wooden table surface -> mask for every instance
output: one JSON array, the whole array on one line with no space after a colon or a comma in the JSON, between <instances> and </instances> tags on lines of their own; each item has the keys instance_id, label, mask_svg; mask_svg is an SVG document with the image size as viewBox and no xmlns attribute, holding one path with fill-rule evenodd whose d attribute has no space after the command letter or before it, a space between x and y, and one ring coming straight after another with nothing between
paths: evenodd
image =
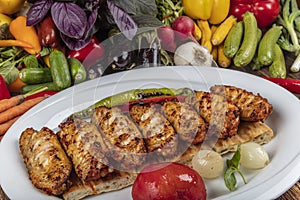
<instances>
[{"instance_id":1,"label":"wooden table surface","mask_svg":"<svg viewBox=\"0 0 300 200\"><path fill-rule=\"evenodd\" d=\"M300 199L300 180L296 183L287 191L278 198L275 200L293 200ZM268 68L264 68L260 70L256 71L255 71L251 69L251 64L250 66L244 67L243 68L231 67L229 68L232 69L242 71L253 74L259 76L269 75L268 74ZM294 61L295 57L288 55L285 56L286 60L287 70L288 70L292 62ZM288 72L287 74L287 78L300 79L300 72L296 73L292 73ZM8 200L7 196L4 193L0 186L0 200ZM295 94L299 99L300 99L300 94Z\"/></svg>"}]
</instances>

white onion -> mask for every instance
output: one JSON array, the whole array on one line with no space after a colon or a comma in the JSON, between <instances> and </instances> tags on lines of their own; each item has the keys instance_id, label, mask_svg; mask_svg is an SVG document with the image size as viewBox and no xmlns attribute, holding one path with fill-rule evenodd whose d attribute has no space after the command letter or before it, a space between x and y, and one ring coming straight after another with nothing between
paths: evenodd
<instances>
[{"instance_id":1,"label":"white onion","mask_svg":"<svg viewBox=\"0 0 300 200\"><path fill-rule=\"evenodd\" d=\"M264 148L260 145L254 142L249 142L241 145L241 155L240 164L244 167L250 169L260 169L265 167L269 162L269 157L267 153Z\"/></svg>"},{"instance_id":2,"label":"white onion","mask_svg":"<svg viewBox=\"0 0 300 200\"><path fill-rule=\"evenodd\" d=\"M194 42L188 42L179 46L176 50L174 54L174 61L175 65L180 66L189 66L187 65L196 66L212 66L213 59L212 56L208 50L204 47Z\"/></svg>"},{"instance_id":3,"label":"white onion","mask_svg":"<svg viewBox=\"0 0 300 200\"><path fill-rule=\"evenodd\" d=\"M223 174L224 168L224 163L223 159L220 154L214 151L210 150L201 150L193 157L192 162L192 167L204 178L211 179L216 178L220 176Z\"/></svg>"}]
</instances>

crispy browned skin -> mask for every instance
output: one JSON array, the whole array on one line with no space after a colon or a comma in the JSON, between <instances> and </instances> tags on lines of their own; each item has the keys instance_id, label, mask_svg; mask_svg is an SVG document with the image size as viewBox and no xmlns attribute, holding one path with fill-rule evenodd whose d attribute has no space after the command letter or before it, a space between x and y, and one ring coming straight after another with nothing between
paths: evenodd
<instances>
[{"instance_id":1,"label":"crispy browned skin","mask_svg":"<svg viewBox=\"0 0 300 200\"><path fill-rule=\"evenodd\" d=\"M71 159L74 166L75 171L78 177L84 182L98 179L104 177L114 170L108 167L108 161L105 155L107 150L103 140L97 128L94 124L78 119L69 120L60 124L59 126L60 130L58 133L59 138L64 148L68 155Z\"/></svg>"},{"instance_id":2,"label":"crispy browned skin","mask_svg":"<svg viewBox=\"0 0 300 200\"><path fill-rule=\"evenodd\" d=\"M222 95L226 95L227 100L232 101L240 110L240 116L241 120L248 121L264 121L271 113L273 108L266 98L264 98L258 94L256 95L251 92L247 91L243 89L232 86L229 86L218 85L211 87L211 91L214 93Z\"/></svg>"},{"instance_id":3,"label":"crispy browned skin","mask_svg":"<svg viewBox=\"0 0 300 200\"><path fill-rule=\"evenodd\" d=\"M65 153L58 140L56 134L52 133L54 132L48 128L44 127L39 131L35 130L32 128L28 128L22 132L19 142L20 151L22 155L29 174L29 177L33 185L48 194L59 195L66 191L70 185L69 179L72 169L72 165L69 159Z\"/></svg>"},{"instance_id":4,"label":"crispy browned skin","mask_svg":"<svg viewBox=\"0 0 300 200\"><path fill-rule=\"evenodd\" d=\"M130 114L132 118L139 126L144 138L148 152L154 152L159 154L166 158L169 157L173 157L176 153L177 146L178 144L178 140L177 135L173 127L170 123L164 116L163 114L159 112L160 110L157 104L145 104L141 105L137 104L130 107Z\"/></svg>"},{"instance_id":5,"label":"crispy browned skin","mask_svg":"<svg viewBox=\"0 0 300 200\"><path fill-rule=\"evenodd\" d=\"M169 120L174 127L180 138L185 141L193 144L200 143L205 139L207 127L207 124L203 119L198 113L193 106L184 102L167 101L169 102L163 102L162 109L163 111L168 120Z\"/></svg>"},{"instance_id":6,"label":"crispy browned skin","mask_svg":"<svg viewBox=\"0 0 300 200\"><path fill-rule=\"evenodd\" d=\"M207 132L208 137L217 137L223 139L235 135L237 132L240 121L239 114L240 116L240 112L237 106L232 103L228 102L227 99L222 96L218 95L213 95L212 93L201 91L195 91L195 93L186 98L186 102L194 106L198 110L200 114L209 125Z\"/></svg>"},{"instance_id":7,"label":"crispy browned skin","mask_svg":"<svg viewBox=\"0 0 300 200\"><path fill-rule=\"evenodd\" d=\"M115 167L122 170L134 170L139 167L144 163L145 159L146 147L142 135L137 127L134 122L117 107L109 108L102 106L97 108L96 108L92 117L92 123L96 124L98 128L102 134L110 149L110 156L116 161L114 164Z\"/></svg>"}]
</instances>

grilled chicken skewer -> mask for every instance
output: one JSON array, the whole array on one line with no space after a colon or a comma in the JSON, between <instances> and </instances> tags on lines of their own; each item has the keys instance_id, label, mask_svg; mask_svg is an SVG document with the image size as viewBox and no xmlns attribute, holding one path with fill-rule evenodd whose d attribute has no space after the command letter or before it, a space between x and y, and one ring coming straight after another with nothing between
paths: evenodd
<instances>
[{"instance_id":1,"label":"grilled chicken skewer","mask_svg":"<svg viewBox=\"0 0 300 200\"><path fill-rule=\"evenodd\" d=\"M228 101L232 101L240 110L240 116L241 120L248 121L263 121L271 114L272 110L272 105L268 102L266 98L264 98L258 94L256 95L251 92L247 91L243 89L232 86L217 85L212 87L210 89L212 93L222 95L226 97Z\"/></svg>"},{"instance_id":2,"label":"grilled chicken skewer","mask_svg":"<svg viewBox=\"0 0 300 200\"><path fill-rule=\"evenodd\" d=\"M71 159L73 163L75 172L79 178L82 182L86 182L99 179L106 176L114 170L108 166L108 160L105 156L106 151L107 153L107 148L97 128L94 124L78 119L68 120L64 122L59 125L60 130L57 134L67 154Z\"/></svg>"},{"instance_id":3,"label":"grilled chicken skewer","mask_svg":"<svg viewBox=\"0 0 300 200\"><path fill-rule=\"evenodd\" d=\"M151 159L159 160L163 160L167 158L171 158L175 156L177 151L178 140L177 135L173 127L160 111L160 107L159 104L134 104L130 109L130 115L134 121L137 124L141 131L146 144L147 149L149 153L153 152L154 154Z\"/></svg>"},{"instance_id":4,"label":"grilled chicken skewer","mask_svg":"<svg viewBox=\"0 0 300 200\"><path fill-rule=\"evenodd\" d=\"M23 158L29 174L29 177L33 185L37 188L48 194L55 195L59 195L66 191L70 185L70 183L68 180L71 174L72 168L72 164L69 159L65 153L58 140L57 135L53 131L45 127L38 131L32 128L28 128L22 132L19 142L20 151Z\"/></svg>"},{"instance_id":5,"label":"grilled chicken skewer","mask_svg":"<svg viewBox=\"0 0 300 200\"><path fill-rule=\"evenodd\" d=\"M97 126L101 133L103 138L110 150L109 156L116 162L112 163L114 167L122 171L126 170L129 171L134 171L142 166L145 161L146 151L146 147L143 139L141 134L139 130L132 120L126 115L117 107L108 108L104 106L99 106L101 107L96 108L93 114L92 118L92 122Z\"/></svg>"},{"instance_id":6,"label":"grilled chicken skewer","mask_svg":"<svg viewBox=\"0 0 300 200\"><path fill-rule=\"evenodd\" d=\"M224 96L216 95L212 93L201 91L195 91L195 93L187 97L185 100L188 103L195 106L195 107L199 112L201 116L209 125L207 132L208 137L224 139L234 135L237 133L238 128L240 121L240 117L239 119L240 112L237 106L227 100Z\"/></svg>"},{"instance_id":7,"label":"grilled chicken skewer","mask_svg":"<svg viewBox=\"0 0 300 200\"><path fill-rule=\"evenodd\" d=\"M162 110L164 114L171 123L179 135L180 139L189 143L198 144L196 143L201 143L205 139L207 128L207 124L203 119L198 113L193 106L184 102L183 102L167 101L169 102L164 102L162 106Z\"/></svg>"}]
</instances>

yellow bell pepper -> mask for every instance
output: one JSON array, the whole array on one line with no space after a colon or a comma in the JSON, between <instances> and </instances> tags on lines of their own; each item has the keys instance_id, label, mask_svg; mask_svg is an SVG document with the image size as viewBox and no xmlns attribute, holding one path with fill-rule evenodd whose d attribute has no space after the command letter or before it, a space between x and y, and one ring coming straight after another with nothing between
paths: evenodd
<instances>
[{"instance_id":1,"label":"yellow bell pepper","mask_svg":"<svg viewBox=\"0 0 300 200\"><path fill-rule=\"evenodd\" d=\"M198 19L207 20L210 18L212 9L213 7L214 0L183 0L182 3L182 4L184 8L184 13L188 16L194 19Z\"/></svg>"},{"instance_id":2,"label":"yellow bell pepper","mask_svg":"<svg viewBox=\"0 0 300 200\"><path fill-rule=\"evenodd\" d=\"M210 24L220 24L227 16L229 12L230 6L230 0L214 0L213 8L212 9L210 18L208 20Z\"/></svg>"},{"instance_id":3,"label":"yellow bell pepper","mask_svg":"<svg viewBox=\"0 0 300 200\"><path fill-rule=\"evenodd\" d=\"M194 19L208 20L211 24L218 24L222 22L227 16L229 12L230 4L230 0L182 0L182 4L184 8L184 13L188 16Z\"/></svg>"}]
</instances>

